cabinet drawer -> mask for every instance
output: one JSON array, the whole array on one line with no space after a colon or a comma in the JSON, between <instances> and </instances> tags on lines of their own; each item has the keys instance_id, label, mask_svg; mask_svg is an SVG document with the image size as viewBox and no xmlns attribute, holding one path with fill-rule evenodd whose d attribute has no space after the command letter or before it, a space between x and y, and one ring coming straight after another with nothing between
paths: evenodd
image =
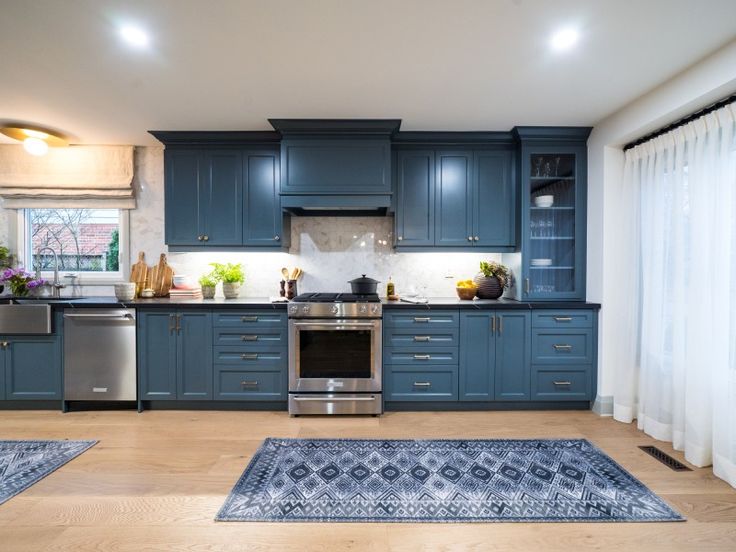
<instances>
[{"instance_id":1,"label":"cabinet drawer","mask_svg":"<svg viewBox=\"0 0 736 552\"><path fill-rule=\"evenodd\" d=\"M414 370L410 367L398 366L389 366L386 378L387 391L386 389L386 401L453 401L458 399L457 385L458 379L456 366L436 366L431 369Z\"/></svg>"},{"instance_id":2,"label":"cabinet drawer","mask_svg":"<svg viewBox=\"0 0 736 552\"><path fill-rule=\"evenodd\" d=\"M435 365L439 364L450 365L457 365L458 361L458 348L443 348L431 349L412 347L399 349L393 348L388 348L384 349L384 364L402 364L425 365Z\"/></svg>"},{"instance_id":3,"label":"cabinet drawer","mask_svg":"<svg viewBox=\"0 0 736 552\"><path fill-rule=\"evenodd\" d=\"M233 370L226 367L215 367L215 398L221 400L286 400L286 372L282 370L255 370L251 371Z\"/></svg>"},{"instance_id":4,"label":"cabinet drawer","mask_svg":"<svg viewBox=\"0 0 736 552\"><path fill-rule=\"evenodd\" d=\"M458 329L454 328L426 328L426 331L422 331L423 328L415 327L417 328L389 328L384 333L385 338L384 342L384 346L389 347L409 347L422 350L426 348L449 347L454 347L458 346Z\"/></svg>"},{"instance_id":5,"label":"cabinet drawer","mask_svg":"<svg viewBox=\"0 0 736 552\"><path fill-rule=\"evenodd\" d=\"M575 367L568 369L561 369L549 371L534 366L532 377L532 399L541 400L591 400L590 391L590 367L579 369Z\"/></svg>"},{"instance_id":6,"label":"cabinet drawer","mask_svg":"<svg viewBox=\"0 0 736 552\"><path fill-rule=\"evenodd\" d=\"M241 328L215 328L214 333L214 344L217 346L224 346L246 350L254 350L268 348L287 348L287 332L286 328L264 326L263 328L250 326Z\"/></svg>"},{"instance_id":7,"label":"cabinet drawer","mask_svg":"<svg viewBox=\"0 0 736 552\"><path fill-rule=\"evenodd\" d=\"M287 352L284 350L274 350L259 348L258 350L244 351L240 348L222 347L216 347L214 350L214 360L215 364L239 365L245 369L256 369L259 367L285 367L287 364Z\"/></svg>"},{"instance_id":8,"label":"cabinet drawer","mask_svg":"<svg viewBox=\"0 0 736 552\"><path fill-rule=\"evenodd\" d=\"M409 328L457 328L459 324L459 311L453 310L405 310L384 312L384 327Z\"/></svg>"},{"instance_id":9,"label":"cabinet drawer","mask_svg":"<svg viewBox=\"0 0 736 552\"><path fill-rule=\"evenodd\" d=\"M532 327L537 328L592 328L595 314L593 310L566 310L562 311L552 310L537 310L532 313Z\"/></svg>"},{"instance_id":10,"label":"cabinet drawer","mask_svg":"<svg viewBox=\"0 0 736 552\"><path fill-rule=\"evenodd\" d=\"M250 326L253 327L276 326L282 325L286 328L286 313L284 312L262 310L260 311L215 311L214 316L214 326L217 328L241 328Z\"/></svg>"},{"instance_id":11,"label":"cabinet drawer","mask_svg":"<svg viewBox=\"0 0 736 552\"><path fill-rule=\"evenodd\" d=\"M593 341L592 330L588 329L574 330L558 330L552 329L548 330L534 329L532 333L532 364L591 364L593 359Z\"/></svg>"}]
</instances>

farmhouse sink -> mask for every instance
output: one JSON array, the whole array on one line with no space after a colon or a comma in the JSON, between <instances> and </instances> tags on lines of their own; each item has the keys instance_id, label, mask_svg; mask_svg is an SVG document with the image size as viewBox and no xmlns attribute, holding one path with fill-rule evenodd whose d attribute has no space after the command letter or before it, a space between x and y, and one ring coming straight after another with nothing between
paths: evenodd
<instances>
[{"instance_id":1,"label":"farmhouse sink","mask_svg":"<svg viewBox=\"0 0 736 552\"><path fill-rule=\"evenodd\" d=\"M0 305L0 335L18 334L47 335L52 334L52 313L51 304L47 301L6 299Z\"/></svg>"}]
</instances>

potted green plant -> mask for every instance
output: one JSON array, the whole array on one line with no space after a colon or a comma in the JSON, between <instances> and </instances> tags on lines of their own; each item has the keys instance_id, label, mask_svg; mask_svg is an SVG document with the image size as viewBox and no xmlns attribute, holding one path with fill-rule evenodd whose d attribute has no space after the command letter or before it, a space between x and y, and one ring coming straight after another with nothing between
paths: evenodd
<instances>
[{"instance_id":1,"label":"potted green plant","mask_svg":"<svg viewBox=\"0 0 736 552\"><path fill-rule=\"evenodd\" d=\"M504 288L508 287L510 279L510 270L505 265L493 261L489 262L485 261L480 261L480 273L476 276L474 280L478 287L477 296L480 299L497 299L503 294Z\"/></svg>"},{"instance_id":2,"label":"potted green plant","mask_svg":"<svg viewBox=\"0 0 736 552\"><path fill-rule=\"evenodd\" d=\"M230 263L223 264L219 263L210 263L213 268L213 273L217 280L222 282L223 286L223 293L226 299L233 299L238 297L240 293L240 288L245 280L245 276L241 263L234 264Z\"/></svg>"},{"instance_id":3,"label":"potted green plant","mask_svg":"<svg viewBox=\"0 0 736 552\"><path fill-rule=\"evenodd\" d=\"M218 280L216 276L213 271L209 273L201 276L198 281L201 287L204 300L205 299L210 299L214 298L216 291L216 287Z\"/></svg>"}]
</instances>

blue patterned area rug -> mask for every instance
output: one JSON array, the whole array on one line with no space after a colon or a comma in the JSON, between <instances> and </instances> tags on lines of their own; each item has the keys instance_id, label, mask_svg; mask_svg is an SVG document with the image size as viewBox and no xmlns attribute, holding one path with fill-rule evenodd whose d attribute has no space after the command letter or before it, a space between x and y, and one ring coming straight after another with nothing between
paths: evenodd
<instances>
[{"instance_id":1,"label":"blue patterned area rug","mask_svg":"<svg viewBox=\"0 0 736 552\"><path fill-rule=\"evenodd\" d=\"M18 441L0 440L0 505L56 470L97 443L97 441Z\"/></svg>"},{"instance_id":2,"label":"blue patterned area rug","mask_svg":"<svg viewBox=\"0 0 736 552\"><path fill-rule=\"evenodd\" d=\"M217 515L218 521L318 522L631 522L684 521L682 517L623 468L586 440L395 440L269 439L260 447Z\"/></svg>"}]
</instances>

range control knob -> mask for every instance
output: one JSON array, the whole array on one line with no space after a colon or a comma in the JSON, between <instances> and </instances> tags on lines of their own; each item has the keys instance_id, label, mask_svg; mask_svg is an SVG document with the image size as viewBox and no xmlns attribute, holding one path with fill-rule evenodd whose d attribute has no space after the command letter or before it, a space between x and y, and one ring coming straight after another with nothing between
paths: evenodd
<instances>
[{"instance_id":1,"label":"range control knob","mask_svg":"<svg viewBox=\"0 0 736 552\"><path fill-rule=\"evenodd\" d=\"M291 305L289 308L289 312L292 313L296 313L298 310L298 306L294 305Z\"/></svg>"},{"instance_id":2,"label":"range control knob","mask_svg":"<svg viewBox=\"0 0 736 552\"><path fill-rule=\"evenodd\" d=\"M332 315L333 314L338 314L338 313L340 309L339 309L338 305L333 305L331 308Z\"/></svg>"},{"instance_id":3,"label":"range control knob","mask_svg":"<svg viewBox=\"0 0 736 552\"><path fill-rule=\"evenodd\" d=\"M374 314L378 313L379 309L379 306L377 305L372 305L371 309L371 313Z\"/></svg>"},{"instance_id":4,"label":"range control knob","mask_svg":"<svg viewBox=\"0 0 736 552\"><path fill-rule=\"evenodd\" d=\"M310 309L309 305L304 305L302 308L302 312L304 313L308 313Z\"/></svg>"},{"instance_id":5,"label":"range control knob","mask_svg":"<svg viewBox=\"0 0 736 552\"><path fill-rule=\"evenodd\" d=\"M359 312L362 313L366 313L368 312L368 308L367 305L363 304L361 306L360 304Z\"/></svg>"}]
</instances>

